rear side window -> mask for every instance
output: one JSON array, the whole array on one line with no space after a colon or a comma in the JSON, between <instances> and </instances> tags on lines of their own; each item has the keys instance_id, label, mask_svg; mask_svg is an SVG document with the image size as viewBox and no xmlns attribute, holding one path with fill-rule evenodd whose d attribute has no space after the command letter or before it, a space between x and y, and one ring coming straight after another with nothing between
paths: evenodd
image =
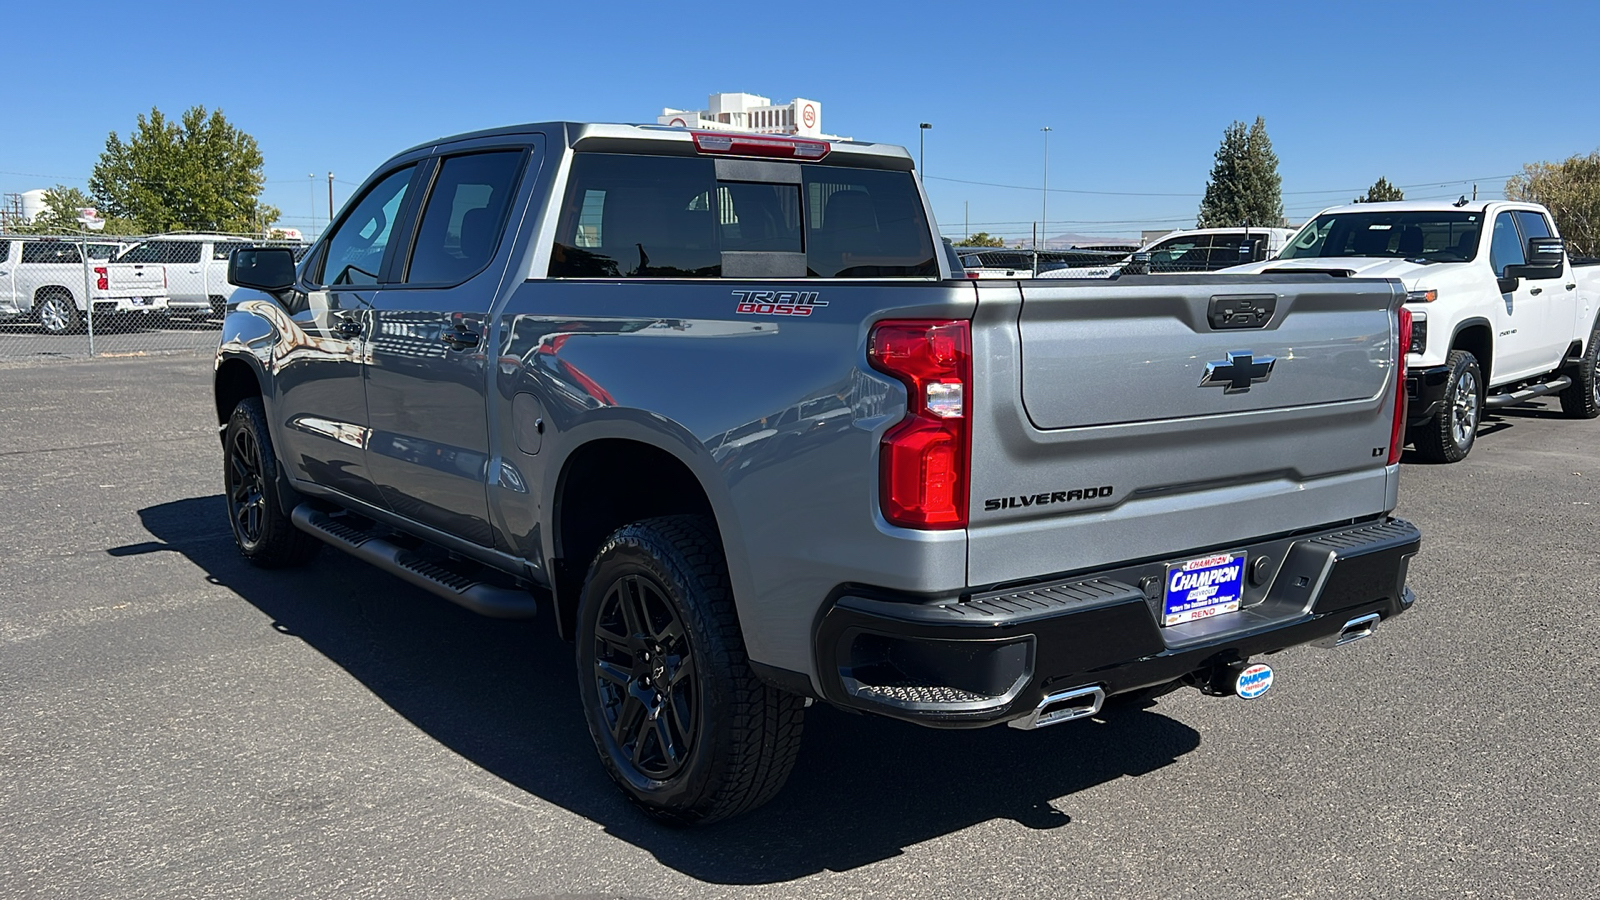
<instances>
[{"instance_id":1,"label":"rear side window","mask_svg":"<svg viewBox=\"0 0 1600 900\"><path fill-rule=\"evenodd\" d=\"M445 159L428 197L405 282L429 284L458 284L487 267L498 246L512 192L524 158L522 150L463 155Z\"/></svg>"},{"instance_id":2,"label":"rear side window","mask_svg":"<svg viewBox=\"0 0 1600 900\"><path fill-rule=\"evenodd\" d=\"M816 277L937 276L938 270L932 236L910 173L800 165L801 183L717 181L715 164L711 159L589 153L575 156L548 274L555 278L716 277L723 275L723 252L804 254L807 275Z\"/></svg>"},{"instance_id":3,"label":"rear side window","mask_svg":"<svg viewBox=\"0 0 1600 900\"><path fill-rule=\"evenodd\" d=\"M191 264L200 262L202 247L201 242L185 241L155 240L137 245L123 253L118 262L145 263Z\"/></svg>"},{"instance_id":4,"label":"rear side window","mask_svg":"<svg viewBox=\"0 0 1600 900\"><path fill-rule=\"evenodd\" d=\"M8 260L10 250L11 242L7 240L0 240L0 262L4 262Z\"/></svg>"},{"instance_id":5,"label":"rear side window","mask_svg":"<svg viewBox=\"0 0 1600 900\"><path fill-rule=\"evenodd\" d=\"M224 243L218 243L213 246L212 259L215 261L228 261L233 251L250 245L242 242L226 242Z\"/></svg>"},{"instance_id":6,"label":"rear side window","mask_svg":"<svg viewBox=\"0 0 1600 900\"><path fill-rule=\"evenodd\" d=\"M21 263L81 263L82 261L77 245L63 242L25 242L22 246Z\"/></svg>"}]
</instances>

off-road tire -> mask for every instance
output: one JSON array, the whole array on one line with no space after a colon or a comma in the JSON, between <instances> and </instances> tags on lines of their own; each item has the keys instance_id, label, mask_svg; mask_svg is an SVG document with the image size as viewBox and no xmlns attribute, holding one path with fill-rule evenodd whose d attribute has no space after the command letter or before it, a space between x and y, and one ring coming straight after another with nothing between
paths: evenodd
<instances>
[{"instance_id":1,"label":"off-road tire","mask_svg":"<svg viewBox=\"0 0 1600 900\"><path fill-rule=\"evenodd\" d=\"M1438 463L1453 463L1464 459L1471 451L1484 406L1484 384L1479 364L1474 355L1460 349L1449 352L1446 363L1450 370L1442 404L1433 418L1412 431L1416 450L1423 459Z\"/></svg>"},{"instance_id":2,"label":"off-road tire","mask_svg":"<svg viewBox=\"0 0 1600 900\"><path fill-rule=\"evenodd\" d=\"M1600 353L1600 327L1590 334L1584 355L1576 369L1570 372L1574 383L1558 394L1564 415L1571 418L1590 419L1600 415L1600 380L1597 376L1597 357Z\"/></svg>"},{"instance_id":3,"label":"off-road tire","mask_svg":"<svg viewBox=\"0 0 1600 900\"><path fill-rule=\"evenodd\" d=\"M617 530L603 543L587 573L578 613L577 662L581 703L604 768L627 797L651 816L674 825L706 824L747 812L767 802L779 791L793 768L802 733L803 699L765 684L753 673L746 655L722 546L713 523L704 516L675 515L640 521ZM631 621L620 611L638 597ZM676 756L665 747L681 736ZM645 717L630 729L634 714ZM620 665L631 667L623 680Z\"/></svg>"},{"instance_id":4,"label":"off-road tire","mask_svg":"<svg viewBox=\"0 0 1600 900\"><path fill-rule=\"evenodd\" d=\"M83 313L77 309L76 302L70 293L58 287L44 289L37 298L34 309L34 316L46 333L54 335L74 333L83 328Z\"/></svg>"},{"instance_id":5,"label":"off-road tire","mask_svg":"<svg viewBox=\"0 0 1600 900\"><path fill-rule=\"evenodd\" d=\"M240 553L251 563L262 568L288 568L303 565L315 557L322 545L318 539L294 526L287 510L282 508L277 487L279 468L268 430L263 403L259 397L247 397L236 406L230 418L224 440L224 486L230 526Z\"/></svg>"}]
</instances>

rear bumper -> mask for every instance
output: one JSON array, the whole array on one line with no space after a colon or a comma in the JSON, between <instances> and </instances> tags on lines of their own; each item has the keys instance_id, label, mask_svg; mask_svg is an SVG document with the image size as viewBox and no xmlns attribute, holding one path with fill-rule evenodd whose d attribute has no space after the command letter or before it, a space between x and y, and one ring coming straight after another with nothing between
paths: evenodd
<instances>
[{"instance_id":1,"label":"rear bumper","mask_svg":"<svg viewBox=\"0 0 1600 900\"><path fill-rule=\"evenodd\" d=\"M980 727L1032 716L1045 698L1069 691L1098 689L1105 698L1154 687L1301 644L1339 642L1342 634L1364 635L1360 622L1385 621L1407 610L1414 599L1404 584L1409 561L1420 547L1420 532L1407 521L1385 518L1361 525L1226 549L1247 551L1250 580L1240 612L1165 628L1158 624L1163 561L946 600L901 597L868 591L843 591L823 616L815 637L823 698L838 705L945 728Z\"/></svg>"},{"instance_id":2,"label":"rear bumper","mask_svg":"<svg viewBox=\"0 0 1600 900\"><path fill-rule=\"evenodd\" d=\"M1449 380L1450 366L1436 366L1408 370L1406 383L1407 393L1407 425L1414 426L1429 421L1434 417L1443 403Z\"/></svg>"},{"instance_id":3,"label":"rear bumper","mask_svg":"<svg viewBox=\"0 0 1600 900\"><path fill-rule=\"evenodd\" d=\"M113 313L159 313L167 310L169 304L167 296L155 295L157 296L129 296L96 298L94 302L96 314Z\"/></svg>"}]
</instances>

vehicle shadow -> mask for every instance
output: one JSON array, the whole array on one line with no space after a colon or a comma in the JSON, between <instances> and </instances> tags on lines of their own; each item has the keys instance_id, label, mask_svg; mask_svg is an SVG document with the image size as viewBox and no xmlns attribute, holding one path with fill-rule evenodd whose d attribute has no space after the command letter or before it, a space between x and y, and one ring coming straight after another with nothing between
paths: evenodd
<instances>
[{"instance_id":1,"label":"vehicle shadow","mask_svg":"<svg viewBox=\"0 0 1600 900\"><path fill-rule=\"evenodd\" d=\"M656 824L625 802L600 767L578 704L571 646L556 637L546 615L530 623L483 619L330 550L303 571L263 571L241 561L227 532L224 498L217 494L142 508L140 521L155 539L107 550L113 556L176 551L270 617L276 630L298 637L336 663L395 711L445 746L517 788L597 822L610 833L653 854L662 863L699 880L730 885L784 882L817 872L847 870L899 855L906 847L992 819L1009 819L1036 830L1069 825L1070 795L1117 778L1152 773L1199 746L1199 734L1184 724L1135 706L1108 710L1108 717L1027 733L1003 727L963 732L938 731L819 706L808 711L804 747L792 779L774 802L733 822L701 829L673 829Z\"/></svg>"}]
</instances>

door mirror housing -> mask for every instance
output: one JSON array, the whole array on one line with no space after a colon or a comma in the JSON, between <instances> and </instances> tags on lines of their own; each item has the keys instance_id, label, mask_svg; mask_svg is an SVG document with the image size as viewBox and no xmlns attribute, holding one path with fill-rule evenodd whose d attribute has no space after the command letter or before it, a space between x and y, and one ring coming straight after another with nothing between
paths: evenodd
<instances>
[{"instance_id":1,"label":"door mirror housing","mask_svg":"<svg viewBox=\"0 0 1600 900\"><path fill-rule=\"evenodd\" d=\"M296 277L294 255L292 249L275 247L252 247L236 250L230 255L228 269L228 280L230 284L276 294L293 288Z\"/></svg>"},{"instance_id":2,"label":"door mirror housing","mask_svg":"<svg viewBox=\"0 0 1600 900\"><path fill-rule=\"evenodd\" d=\"M1520 278L1509 273L1514 269L1520 268L1515 266L1505 266L1507 274L1499 277L1497 281L1498 290L1503 294L1513 293L1518 287L1520 283Z\"/></svg>"}]
</instances>

